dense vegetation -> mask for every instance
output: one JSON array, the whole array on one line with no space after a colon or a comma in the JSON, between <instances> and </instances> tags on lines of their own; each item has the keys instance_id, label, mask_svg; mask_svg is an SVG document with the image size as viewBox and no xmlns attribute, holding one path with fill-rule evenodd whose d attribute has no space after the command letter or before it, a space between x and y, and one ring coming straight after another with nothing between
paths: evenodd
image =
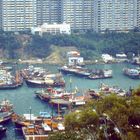
<instances>
[{"instance_id":1,"label":"dense vegetation","mask_svg":"<svg viewBox=\"0 0 140 140\"><path fill-rule=\"evenodd\" d=\"M15 50L19 48L20 48L20 44L19 43L16 39L13 33L8 33L0 32L0 49L2 49L4 53L5 52L6 52L5 57L15 58L16 56Z\"/></svg>"},{"instance_id":2,"label":"dense vegetation","mask_svg":"<svg viewBox=\"0 0 140 140\"><path fill-rule=\"evenodd\" d=\"M72 140L88 140L86 139L93 140L139 140L140 138L140 95L140 88L137 89L133 91L133 95L128 97L119 97L115 95L105 96L104 98L90 101L87 105L83 107L78 109L78 111L72 112L65 116L65 123L66 131L64 132L55 133L49 136L49 140L61 140L65 139Z\"/></svg>"},{"instance_id":3,"label":"dense vegetation","mask_svg":"<svg viewBox=\"0 0 140 140\"><path fill-rule=\"evenodd\" d=\"M2 32L1 30L0 35L0 49L1 49L8 54L4 57L15 58L16 58L20 57L19 53L19 49L24 54L27 56L42 58L44 58L48 56L51 52L51 50L50 46L52 45L56 45L59 47L75 46L76 47L80 50L82 56L86 59L92 59L99 56L102 53L108 53L112 55L114 55L117 53L123 52L127 54L129 53L133 53L137 54L140 50L140 33L138 32L134 32L132 31L128 33L124 33L106 32L105 34L97 33L89 31L86 33L81 34L63 35L55 35L45 34L41 37L37 35L26 34L29 37L24 40L20 39L19 41L19 36L21 36L21 39L25 34L25 33L16 34L8 32Z\"/></svg>"}]
</instances>

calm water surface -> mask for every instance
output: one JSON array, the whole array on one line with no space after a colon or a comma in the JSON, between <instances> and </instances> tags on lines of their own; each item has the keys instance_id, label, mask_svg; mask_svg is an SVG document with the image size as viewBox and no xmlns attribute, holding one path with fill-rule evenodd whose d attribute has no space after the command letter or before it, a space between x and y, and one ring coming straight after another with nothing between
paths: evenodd
<instances>
[{"instance_id":1,"label":"calm water surface","mask_svg":"<svg viewBox=\"0 0 140 140\"><path fill-rule=\"evenodd\" d=\"M113 78L107 79L93 80L76 77L75 77L71 75L64 75L64 78L66 82L66 86L67 90L70 90L70 87L75 88L76 86L79 90L84 91L85 91L90 88L97 89L102 82L111 86L118 86L122 88L127 90L128 89L131 87L134 88L138 87L140 84L140 80L137 80L131 79L123 75L122 70L125 67L136 67L131 65L123 63L119 63L121 64L108 64L102 65L89 65L86 67L93 68L99 69L97 68L112 69L113 71ZM17 89L11 90L0 90L0 100L5 99L3 98L9 99L14 106L14 109L16 113L20 114L29 113L29 109L31 106L32 110L32 113L37 114L35 115L39 114L40 111L47 111L51 113L51 107L47 104L35 98L34 91L39 89L35 88L30 88L26 86L26 83L23 83L25 84L21 87ZM6 136L0 139L5 140L22 140L23 138L15 133L15 131L12 123L10 122L4 125L7 126L8 130ZM53 72L58 72L57 70L58 66L50 65L44 65L43 63L43 67ZM71 86L70 84L70 78L72 82Z\"/></svg>"}]
</instances>

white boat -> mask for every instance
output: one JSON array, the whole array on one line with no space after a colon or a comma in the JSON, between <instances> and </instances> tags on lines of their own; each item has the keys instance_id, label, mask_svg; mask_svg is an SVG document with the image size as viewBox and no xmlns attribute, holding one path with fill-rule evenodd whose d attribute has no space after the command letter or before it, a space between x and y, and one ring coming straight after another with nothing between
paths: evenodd
<instances>
[{"instance_id":1,"label":"white boat","mask_svg":"<svg viewBox=\"0 0 140 140\"><path fill-rule=\"evenodd\" d=\"M140 73L138 69L133 69L135 68L131 69L133 68L124 68L123 71L124 75L125 75L133 79L139 79L140 77Z\"/></svg>"}]
</instances>

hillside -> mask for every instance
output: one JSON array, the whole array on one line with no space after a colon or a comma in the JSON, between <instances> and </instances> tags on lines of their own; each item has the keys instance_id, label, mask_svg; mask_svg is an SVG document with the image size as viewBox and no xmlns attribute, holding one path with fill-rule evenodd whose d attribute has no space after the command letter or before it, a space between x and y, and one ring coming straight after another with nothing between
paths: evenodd
<instances>
[{"instance_id":1,"label":"hillside","mask_svg":"<svg viewBox=\"0 0 140 140\"><path fill-rule=\"evenodd\" d=\"M94 60L100 58L101 54L104 53L108 53L115 56L116 53L125 52L123 53L130 54L134 53L137 55L140 50L140 33L138 32L132 32L134 31L127 33L118 33L112 32L103 34L92 32L88 32L84 34L60 35L53 35L47 34L42 37L35 35L21 33L16 34L11 32L0 32L0 58L3 59L3 58L8 59L19 59L23 60L38 59L42 59L49 63L66 63L66 52L75 49L80 51L81 55L82 56L83 56L85 60ZM70 47L70 46L74 46L75 47Z\"/></svg>"},{"instance_id":2,"label":"hillside","mask_svg":"<svg viewBox=\"0 0 140 140\"><path fill-rule=\"evenodd\" d=\"M55 46L51 46L51 54L43 60L45 60L45 62L49 63L53 64L52 63L56 64L60 63L58 64L63 64L67 63L67 60L66 55L68 51L77 50L76 48L71 46L69 47L63 47Z\"/></svg>"}]
</instances>

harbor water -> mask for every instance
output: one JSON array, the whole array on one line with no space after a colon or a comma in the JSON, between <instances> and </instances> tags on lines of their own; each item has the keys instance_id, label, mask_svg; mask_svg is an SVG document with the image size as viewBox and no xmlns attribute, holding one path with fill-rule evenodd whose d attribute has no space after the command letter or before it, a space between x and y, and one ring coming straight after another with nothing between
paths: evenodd
<instances>
[{"instance_id":1,"label":"harbor water","mask_svg":"<svg viewBox=\"0 0 140 140\"><path fill-rule=\"evenodd\" d=\"M92 69L101 69L99 68L106 69L112 69L113 71L113 78L105 79L92 80L84 78L77 77L72 75L64 75L64 78L66 82L66 89L69 90L76 88L77 88L82 92L84 92L89 89L93 89L98 90L99 87L101 83L104 83L110 86L117 86L123 89L127 90L131 87L132 88L137 88L140 84L140 80L134 79L129 79L131 78L125 76L122 71L124 67L131 67L129 68L137 67L126 63L118 63L116 64L101 64L91 65L85 66ZM31 106L31 110L34 114L38 115L40 111L46 111L51 113L52 109L51 110L51 106L44 102L42 102L38 99L35 96L34 91L37 90L38 90L38 88L34 88L28 87L27 86L25 82L22 87L16 89L8 90L0 90L0 101L4 99L8 99L12 103L14 107L14 111L19 114L25 114L29 113L29 109ZM8 129L5 136L2 138L0 138L2 140L22 140L23 138L22 136L18 134L14 128L14 125L10 122L6 123L8 124L4 124ZM52 73L58 72L57 68L59 67L55 65L47 65L43 64L42 66L41 64L37 66L41 66L45 68L46 68ZM22 67L24 66L20 66L18 67Z\"/></svg>"}]
</instances>

